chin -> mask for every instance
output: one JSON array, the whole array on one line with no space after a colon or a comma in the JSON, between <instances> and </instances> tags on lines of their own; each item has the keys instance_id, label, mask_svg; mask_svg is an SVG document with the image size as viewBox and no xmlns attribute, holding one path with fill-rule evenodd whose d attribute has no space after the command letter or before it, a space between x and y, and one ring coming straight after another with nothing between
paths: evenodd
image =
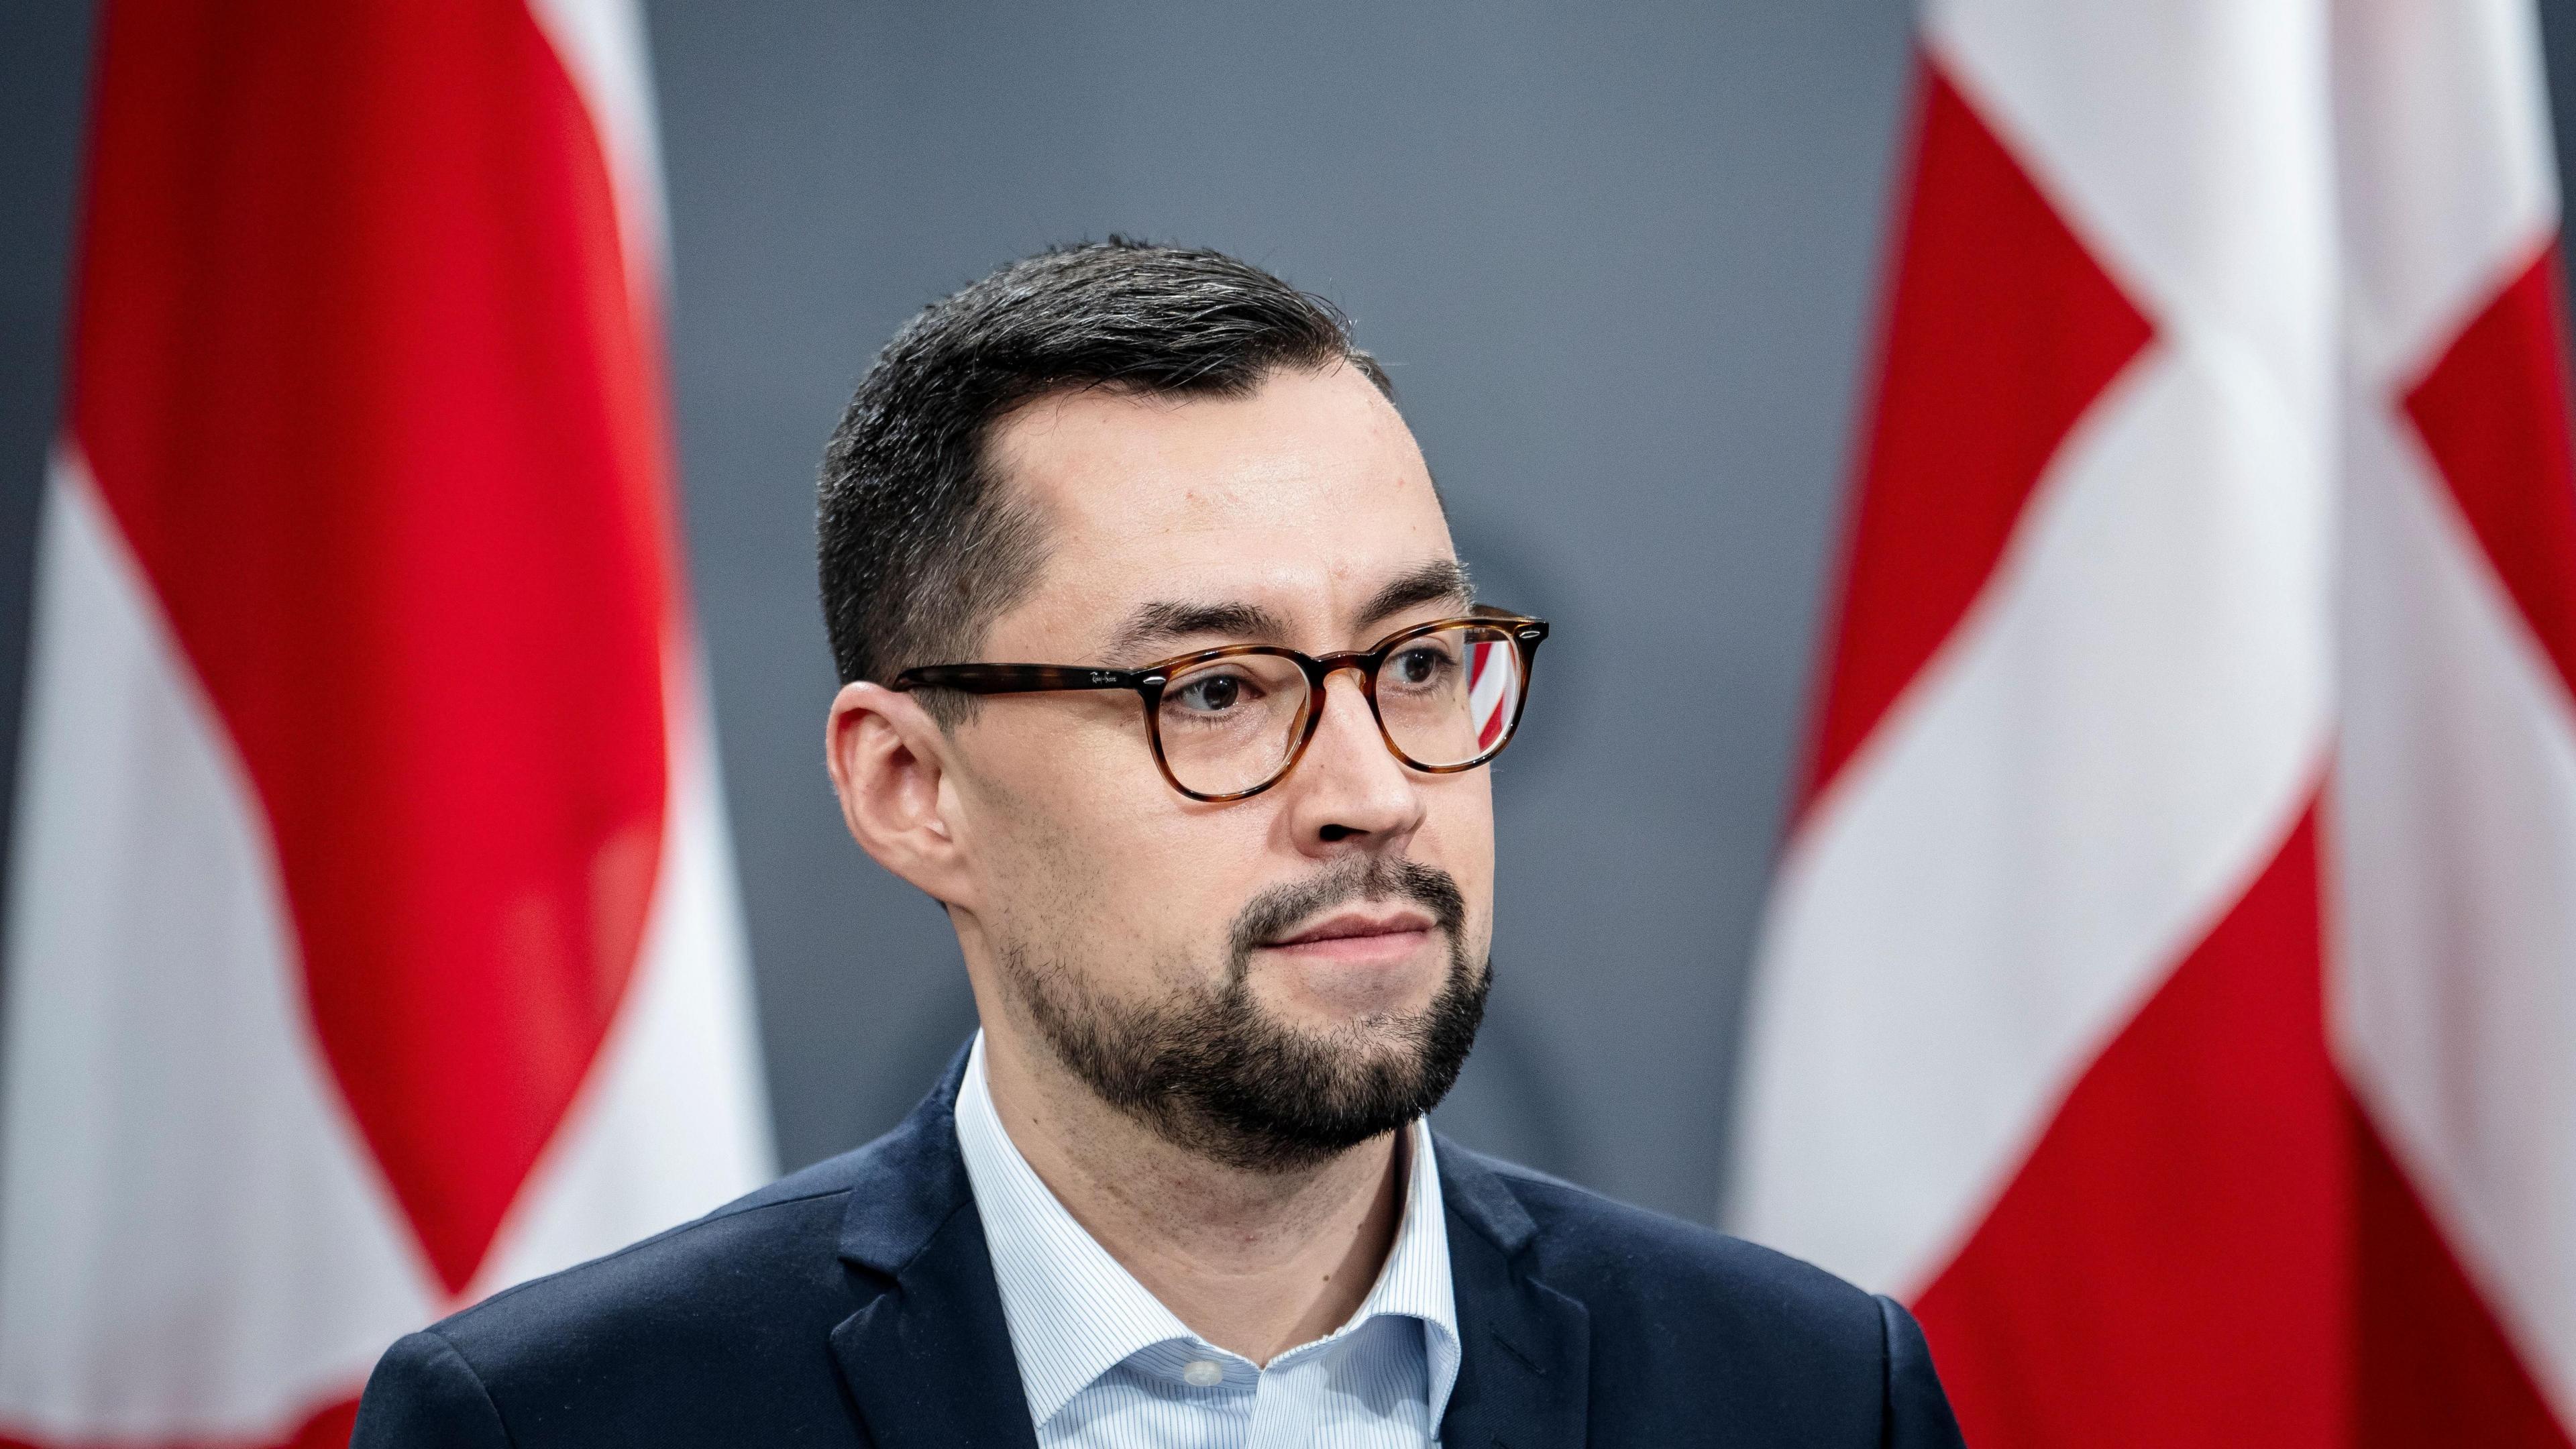
<instances>
[{"instance_id":1,"label":"chin","mask_svg":"<svg viewBox=\"0 0 2576 1449\"><path fill-rule=\"evenodd\" d=\"M1421 933L1425 938L1413 951L1372 954L1316 952L1307 947L1263 948L1251 963L1249 980L1255 995L1282 1019L1323 1034L1364 1029L1369 1023L1414 1018L1431 1006L1453 968L1444 938L1435 933Z\"/></svg>"}]
</instances>

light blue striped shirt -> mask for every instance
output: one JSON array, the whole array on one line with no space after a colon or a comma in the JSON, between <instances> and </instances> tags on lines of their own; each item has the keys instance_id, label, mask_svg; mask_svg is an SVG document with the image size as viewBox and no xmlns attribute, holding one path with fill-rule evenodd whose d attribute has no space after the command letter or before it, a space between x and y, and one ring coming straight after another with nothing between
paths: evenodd
<instances>
[{"instance_id":1,"label":"light blue striped shirt","mask_svg":"<svg viewBox=\"0 0 2576 1449\"><path fill-rule=\"evenodd\" d=\"M957 1130L1040 1449L1286 1449L1286 1445L1368 1449L1431 1445L1462 1362L1442 1204L1429 1129L1419 1120L1409 1130L1409 1171L1402 1222L1382 1274L1349 1322L1327 1337L1290 1349L1262 1368L1197 1336L1087 1233L1030 1167L1004 1129L990 1096L979 1032L956 1101Z\"/></svg>"}]
</instances>

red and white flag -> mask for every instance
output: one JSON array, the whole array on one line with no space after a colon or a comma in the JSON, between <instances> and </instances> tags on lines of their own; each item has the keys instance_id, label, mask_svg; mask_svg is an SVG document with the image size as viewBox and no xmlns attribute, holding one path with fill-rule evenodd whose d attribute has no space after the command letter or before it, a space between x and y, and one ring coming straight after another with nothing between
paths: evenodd
<instances>
[{"instance_id":1,"label":"red and white flag","mask_svg":"<svg viewBox=\"0 0 2576 1449\"><path fill-rule=\"evenodd\" d=\"M1918 128L1827 685L1755 982L1731 1221L1743 1231L1911 1301L1974 1444L2565 1445L2576 1419L2576 471L2571 471L2554 181L2535 21L2527 0L1932 0L1925 11Z\"/></svg>"},{"instance_id":2,"label":"red and white flag","mask_svg":"<svg viewBox=\"0 0 2576 1449\"><path fill-rule=\"evenodd\" d=\"M727 838L681 569L660 358L662 210L640 19L626 0L447 0L435 5L111 1L103 10L67 418L48 482L9 894L0 1143L0 1444L169 1446L345 1443L353 1397L389 1340L503 1284L593 1255L707 1209L769 1170Z\"/></svg>"}]
</instances>

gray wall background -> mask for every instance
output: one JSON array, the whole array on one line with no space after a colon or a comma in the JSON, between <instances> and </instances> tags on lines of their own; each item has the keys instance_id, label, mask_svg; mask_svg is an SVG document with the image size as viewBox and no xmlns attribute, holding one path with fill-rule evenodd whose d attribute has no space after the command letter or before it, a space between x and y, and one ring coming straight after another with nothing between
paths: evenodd
<instances>
[{"instance_id":1,"label":"gray wall background","mask_svg":"<svg viewBox=\"0 0 2576 1449\"><path fill-rule=\"evenodd\" d=\"M832 683L811 596L809 486L819 443L869 355L912 310L997 264L1056 240L1122 231L1230 248L1342 303L1391 370L1488 596L1554 620L1527 727L1499 768L1498 982L1487 1032L1441 1123L1467 1141L1671 1211L1713 1212L1741 980L1792 754L1905 73L1907 10L1886 0L1805 0L1795 5L1360 4L1284 6L812 4L654 10L678 256L675 351L695 550L785 1158L796 1162L854 1142L896 1120L972 1022L953 936L938 910L876 869L845 837L819 767L821 710Z\"/></svg>"},{"instance_id":2,"label":"gray wall background","mask_svg":"<svg viewBox=\"0 0 2576 1449\"><path fill-rule=\"evenodd\" d=\"M1672 1213L1707 1219L1719 1192L1741 993L1799 736L1905 102L1910 8L1901 0L1551 5L1508 0L1214 6L1166 0L1066 5L809 0L649 5L676 250L672 350L694 582L709 652L782 1161L792 1167L862 1141L897 1121L973 1023L954 939L938 909L870 863L843 834L819 760L832 676L812 595L810 486L821 442L874 349L914 309L1015 255L1111 230L1234 250L1343 303L1394 375L1488 596L1555 621L1522 737L1498 767L1500 902L1491 1024L1440 1123L1465 1141ZM89 43L86 5L0 6L0 759L14 759L32 524L54 419ZM2550 0L2553 73L2563 82L2573 0Z\"/></svg>"}]
</instances>

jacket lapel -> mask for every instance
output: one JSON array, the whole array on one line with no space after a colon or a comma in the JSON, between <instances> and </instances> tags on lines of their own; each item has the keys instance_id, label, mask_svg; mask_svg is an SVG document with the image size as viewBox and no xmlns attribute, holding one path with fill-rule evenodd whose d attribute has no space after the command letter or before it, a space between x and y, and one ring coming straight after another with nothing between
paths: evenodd
<instances>
[{"instance_id":1,"label":"jacket lapel","mask_svg":"<svg viewBox=\"0 0 2576 1449\"><path fill-rule=\"evenodd\" d=\"M954 1133L954 1103L966 1058L962 1050L940 1085L895 1132L871 1146L853 1187L839 1247L843 1262L885 1288L872 1302L832 1330L829 1344L860 1418L877 1449L959 1445L987 1449L1037 1449L1034 1431L983 1233Z\"/></svg>"},{"instance_id":2,"label":"jacket lapel","mask_svg":"<svg viewBox=\"0 0 2576 1449\"><path fill-rule=\"evenodd\" d=\"M1035 1435L983 1233L954 1133L954 1104L966 1057L961 1050L941 1084L896 1131L871 1146L858 1169L842 1231L840 1257L884 1291L830 1334L830 1347L860 1418L877 1449L940 1445L1035 1449ZM1588 1411L1589 1323L1585 1307L1536 1277L1534 1222L1484 1160L1443 1138L1437 1145L1462 1354L1460 1372L1442 1422L1442 1443L1450 1449L1556 1449L1583 1444Z\"/></svg>"},{"instance_id":3,"label":"jacket lapel","mask_svg":"<svg viewBox=\"0 0 2576 1449\"><path fill-rule=\"evenodd\" d=\"M1586 1307L1535 1277L1535 1224L1501 1180L1477 1157L1443 1138L1437 1144L1462 1353L1460 1374L1443 1418L1441 1440L1446 1449L1552 1449L1583 1444L1588 1413L1589 1323Z\"/></svg>"}]
</instances>

